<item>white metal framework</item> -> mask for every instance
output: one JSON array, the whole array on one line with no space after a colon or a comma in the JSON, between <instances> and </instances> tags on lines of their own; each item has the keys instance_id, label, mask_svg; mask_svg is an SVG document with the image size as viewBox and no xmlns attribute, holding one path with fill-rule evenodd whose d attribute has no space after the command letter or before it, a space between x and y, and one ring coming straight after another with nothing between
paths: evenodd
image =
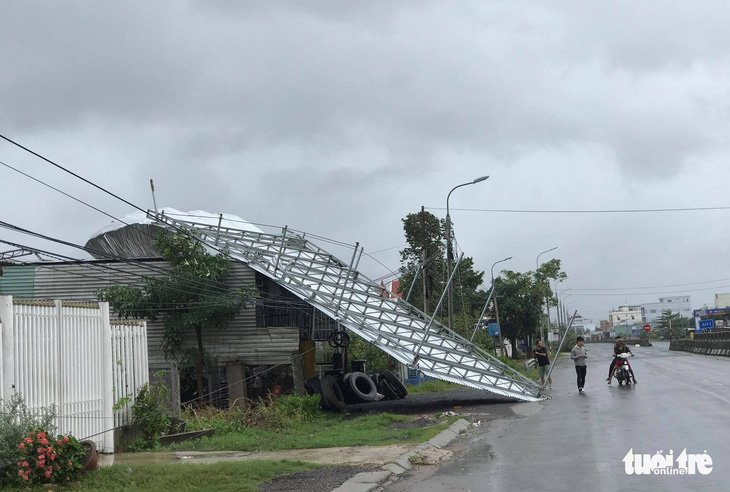
<instances>
[{"instance_id":1,"label":"white metal framework","mask_svg":"<svg viewBox=\"0 0 730 492\"><path fill-rule=\"evenodd\" d=\"M148 215L167 227L195 229L200 233L199 238L204 244L228 252L232 258L244 262L252 269L266 276L402 363L418 369L426 375L525 401L541 401L539 385L530 380L413 306L356 271L362 251L356 244L351 261L347 264L315 245L303 235L293 233L284 228L280 234L275 234L220 227L190 220L183 220L149 210Z\"/></svg>"}]
</instances>

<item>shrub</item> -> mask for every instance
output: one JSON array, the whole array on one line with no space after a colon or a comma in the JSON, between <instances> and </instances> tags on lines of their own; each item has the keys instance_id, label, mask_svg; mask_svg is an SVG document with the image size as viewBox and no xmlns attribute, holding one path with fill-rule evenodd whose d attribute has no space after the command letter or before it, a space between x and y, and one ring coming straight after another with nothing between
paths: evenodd
<instances>
[{"instance_id":1,"label":"shrub","mask_svg":"<svg viewBox=\"0 0 730 492\"><path fill-rule=\"evenodd\" d=\"M199 430L209 428L215 429L217 434L222 434L232 432L240 432L248 428L273 429L286 429L300 422L306 422L314 420L324 415L319 405L320 395L313 396L283 396L277 400L267 399L261 399L257 402L247 401L243 406L237 406L226 409L218 409L213 407L195 408L190 407L185 410L183 418L187 423L189 430Z\"/></svg>"},{"instance_id":2,"label":"shrub","mask_svg":"<svg viewBox=\"0 0 730 492\"><path fill-rule=\"evenodd\" d=\"M144 384L140 390L132 407L132 411L133 423L139 426L143 436L145 446L150 447L155 447L159 445L159 437L169 428L171 421L167 414L167 401L171 391L162 382L162 372L158 372L156 376L157 380L154 385Z\"/></svg>"},{"instance_id":3,"label":"shrub","mask_svg":"<svg viewBox=\"0 0 730 492\"><path fill-rule=\"evenodd\" d=\"M15 467L6 465L16 463L21 455L18 445L31 430L41 428L46 429L50 432L55 432L53 421L55 417L55 407L46 407L32 412L27 408L21 395L16 393L7 400L0 400L0 466L0 487L17 478Z\"/></svg>"},{"instance_id":4,"label":"shrub","mask_svg":"<svg viewBox=\"0 0 730 492\"><path fill-rule=\"evenodd\" d=\"M73 437L60 435L55 439L49 439L49 435L44 430L31 431L17 446L21 454L16 465L16 478L22 483L30 484L37 483L52 483L59 484L75 482L79 479L82 472L87 452L81 444Z\"/></svg>"}]
</instances>

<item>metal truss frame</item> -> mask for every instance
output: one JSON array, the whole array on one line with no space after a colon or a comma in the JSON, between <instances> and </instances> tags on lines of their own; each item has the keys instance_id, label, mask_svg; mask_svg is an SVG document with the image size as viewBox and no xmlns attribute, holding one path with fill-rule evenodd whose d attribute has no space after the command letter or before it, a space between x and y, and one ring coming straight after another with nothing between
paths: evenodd
<instances>
[{"instance_id":1,"label":"metal truss frame","mask_svg":"<svg viewBox=\"0 0 730 492\"><path fill-rule=\"evenodd\" d=\"M350 264L346 264L318 246L301 234L295 234L284 228L281 234L274 234L219 227L149 211L147 215L165 227L195 229L201 242L211 248L226 251L233 259L243 262L256 271L268 277L320 311L407 366L417 368L426 375L524 401L542 401L539 385L413 306L356 271L363 250L356 244Z\"/></svg>"}]
</instances>

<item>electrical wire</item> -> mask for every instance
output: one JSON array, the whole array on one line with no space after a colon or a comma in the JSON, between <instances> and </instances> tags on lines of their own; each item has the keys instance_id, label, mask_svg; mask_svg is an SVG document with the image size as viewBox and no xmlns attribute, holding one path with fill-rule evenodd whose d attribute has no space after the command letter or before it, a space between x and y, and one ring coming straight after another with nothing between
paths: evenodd
<instances>
[{"instance_id":1,"label":"electrical wire","mask_svg":"<svg viewBox=\"0 0 730 492\"><path fill-rule=\"evenodd\" d=\"M559 209L549 210L527 209L485 209L463 208L451 208L452 211L477 212L500 213L521 213L544 214L604 214L627 213L655 213L676 212L701 211L730 210L730 206L716 206L714 207L694 207L672 208L638 209L612 209L600 210L596 209L590 210L575 210ZM426 207L427 210L445 210L445 208L439 207Z\"/></svg>"}]
</instances>

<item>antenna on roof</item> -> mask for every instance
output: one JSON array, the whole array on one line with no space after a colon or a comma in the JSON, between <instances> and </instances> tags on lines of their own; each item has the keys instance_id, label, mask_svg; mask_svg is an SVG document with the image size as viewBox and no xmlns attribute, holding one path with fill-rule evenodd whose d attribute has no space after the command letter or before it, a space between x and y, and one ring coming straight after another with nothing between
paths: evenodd
<instances>
[{"instance_id":1,"label":"antenna on roof","mask_svg":"<svg viewBox=\"0 0 730 492\"><path fill-rule=\"evenodd\" d=\"M150 184L152 195L154 209L157 214L158 212L156 201L155 194L154 182L152 178L150 178Z\"/></svg>"}]
</instances>

